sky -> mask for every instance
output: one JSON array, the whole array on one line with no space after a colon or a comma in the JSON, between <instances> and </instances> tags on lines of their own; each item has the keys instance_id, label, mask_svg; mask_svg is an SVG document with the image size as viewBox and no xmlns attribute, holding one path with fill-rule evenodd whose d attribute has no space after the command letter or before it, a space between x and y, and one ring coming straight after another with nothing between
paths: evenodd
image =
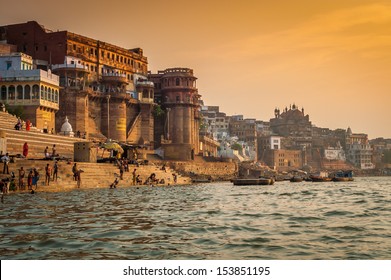
<instances>
[{"instance_id":1,"label":"sky","mask_svg":"<svg viewBox=\"0 0 391 280\"><path fill-rule=\"evenodd\" d=\"M303 107L313 125L334 129L351 127L353 133L367 133L370 139L378 137L391 138L391 0L249 0L235 1L207 0L189 1L185 0L111 1L69 0L62 2L43 0L24 0L12 1L0 0L0 26L34 20L52 30L65 30L126 48L142 47L149 63L149 70L154 72L174 67L192 68L197 79L197 86L205 105L220 106L220 110L228 115L241 114L245 117L268 121L274 117L274 109L288 107L292 104Z\"/></svg>"}]
</instances>

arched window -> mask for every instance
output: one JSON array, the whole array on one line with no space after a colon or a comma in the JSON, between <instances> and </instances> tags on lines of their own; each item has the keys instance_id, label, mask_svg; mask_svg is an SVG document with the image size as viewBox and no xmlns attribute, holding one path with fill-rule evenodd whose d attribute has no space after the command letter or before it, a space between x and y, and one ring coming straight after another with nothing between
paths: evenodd
<instances>
[{"instance_id":1,"label":"arched window","mask_svg":"<svg viewBox=\"0 0 391 280\"><path fill-rule=\"evenodd\" d=\"M14 100L15 98L15 86L11 85L8 89L8 99L10 100Z\"/></svg>"},{"instance_id":2,"label":"arched window","mask_svg":"<svg viewBox=\"0 0 391 280\"><path fill-rule=\"evenodd\" d=\"M51 101L54 102L55 100L54 94L54 90L52 87L51 92Z\"/></svg>"},{"instance_id":3,"label":"arched window","mask_svg":"<svg viewBox=\"0 0 391 280\"><path fill-rule=\"evenodd\" d=\"M39 86L37 85L33 85L32 92L32 99L39 99Z\"/></svg>"},{"instance_id":4,"label":"arched window","mask_svg":"<svg viewBox=\"0 0 391 280\"><path fill-rule=\"evenodd\" d=\"M50 99L48 97L48 88L46 87L44 87L44 98L42 99L46 100Z\"/></svg>"},{"instance_id":5,"label":"arched window","mask_svg":"<svg viewBox=\"0 0 391 280\"><path fill-rule=\"evenodd\" d=\"M30 98L31 94L30 96L31 87L28 85L26 85L24 89L25 93L24 94L24 98L26 99L30 99L31 97Z\"/></svg>"},{"instance_id":6,"label":"arched window","mask_svg":"<svg viewBox=\"0 0 391 280\"><path fill-rule=\"evenodd\" d=\"M5 100L7 99L6 92L7 94L7 90L6 86L2 86L1 89L1 93L0 98L1 100Z\"/></svg>"},{"instance_id":7,"label":"arched window","mask_svg":"<svg viewBox=\"0 0 391 280\"><path fill-rule=\"evenodd\" d=\"M17 88L17 99L18 99L22 100L23 98L23 87L20 85L18 85Z\"/></svg>"},{"instance_id":8,"label":"arched window","mask_svg":"<svg viewBox=\"0 0 391 280\"><path fill-rule=\"evenodd\" d=\"M44 92L45 94L44 90L44 86L41 86L40 94L40 98L38 99L44 99Z\"/></svg>"},{"instance_id":9,"label":"arched window","mask_svg":"<svg viewBox=\"0 0 391 280\"><path fill-rule=\"evenodd\" d=\"M148 90L144 89L143 92L142 97L147 99L148 97L149 99L149 95Z\"/></svg>"},{"instance_id":10,"label":"arched window","mask_svg":"<svg viewBox=\"0 0 391 280\"><path fill-rule=\"evenodd\" d=\"M176 86L179 86L180 84L180 79L178 78L176 78Z\"/></svg>"},{"instance_id":11,"label":"arched window","mask_svg":"<svg viewBox=\"0 0 391 280\"><path fill-rule=\"evenodd\" d=\"M59 95L58 90L55 90L55 102L58 103L59 101Z\"/></svg>"}]
</instances>

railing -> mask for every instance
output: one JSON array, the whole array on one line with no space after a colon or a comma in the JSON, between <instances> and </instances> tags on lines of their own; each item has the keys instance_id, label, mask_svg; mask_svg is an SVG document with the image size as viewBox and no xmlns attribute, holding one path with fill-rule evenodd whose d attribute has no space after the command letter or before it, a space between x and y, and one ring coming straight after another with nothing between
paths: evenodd
<instances>
[{"instance_id":1,"label":"railing","mask_svg":"<svg viewBox=\"0 0 391 280\"><path fill-rule=\"evenodd\" d=\"M141 113L139 113L134 119L132 123L130 123L130 126L127 133L127 137L128 139L131 134L134 128L141 117Z\"/></svg>"}]
</instances>

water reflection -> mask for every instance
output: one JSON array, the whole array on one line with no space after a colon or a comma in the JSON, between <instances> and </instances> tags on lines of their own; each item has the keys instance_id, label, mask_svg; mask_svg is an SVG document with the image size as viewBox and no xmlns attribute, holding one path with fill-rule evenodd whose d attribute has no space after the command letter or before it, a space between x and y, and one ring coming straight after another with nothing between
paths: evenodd
<instances>
[{"instance_id":1,"label":"water reflection","mask_svg":"<svg viewBox=\"0 0 391 280\"><path fill-rule=\"evenodd\" d=\"M305 182L298 184L279 182L272 186L234 186L229 183L215 183L207 185L174 187L150 187L90 190L77 190L65 193L52 193L20 194L7 196L1 205L0 224L0 252L4 259L388 259L391 248L391 211L390 180L386 178L357 178L355 182L317 184Z\"/></svg>"}]
</instances>

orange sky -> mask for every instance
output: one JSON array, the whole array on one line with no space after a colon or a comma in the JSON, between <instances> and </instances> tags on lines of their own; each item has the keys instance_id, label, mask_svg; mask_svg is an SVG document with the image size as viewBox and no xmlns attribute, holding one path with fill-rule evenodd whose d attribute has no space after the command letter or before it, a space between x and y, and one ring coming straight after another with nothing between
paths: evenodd
<instances>
[{"instance_id":1,"label":"orange sky","mask_svg":"<svg viewBox=\"0 0 391 280\"><path fill-rule=\"evenodd\" d=\"M220 110L229 114L242 114L246 117L268 121L272 117L275 107L283 108L294 103L305 110L314 125L334 129L351 127L353 132L368 133L370 138L391 136L391 1L349 0L290 0L196 1L176 0L122 1L118 0L104 1L82 1L68 0L59 5L54 1L43 0L29 1L25 0L13 1L0 0L0 25L36 20L47 28L54 30L66 30L127 48L142 47L149 61L149 69L154 72L171 67L188 67L194 69L199 91L207 105L220 105Z\"/></svg>"}]
</instances>

